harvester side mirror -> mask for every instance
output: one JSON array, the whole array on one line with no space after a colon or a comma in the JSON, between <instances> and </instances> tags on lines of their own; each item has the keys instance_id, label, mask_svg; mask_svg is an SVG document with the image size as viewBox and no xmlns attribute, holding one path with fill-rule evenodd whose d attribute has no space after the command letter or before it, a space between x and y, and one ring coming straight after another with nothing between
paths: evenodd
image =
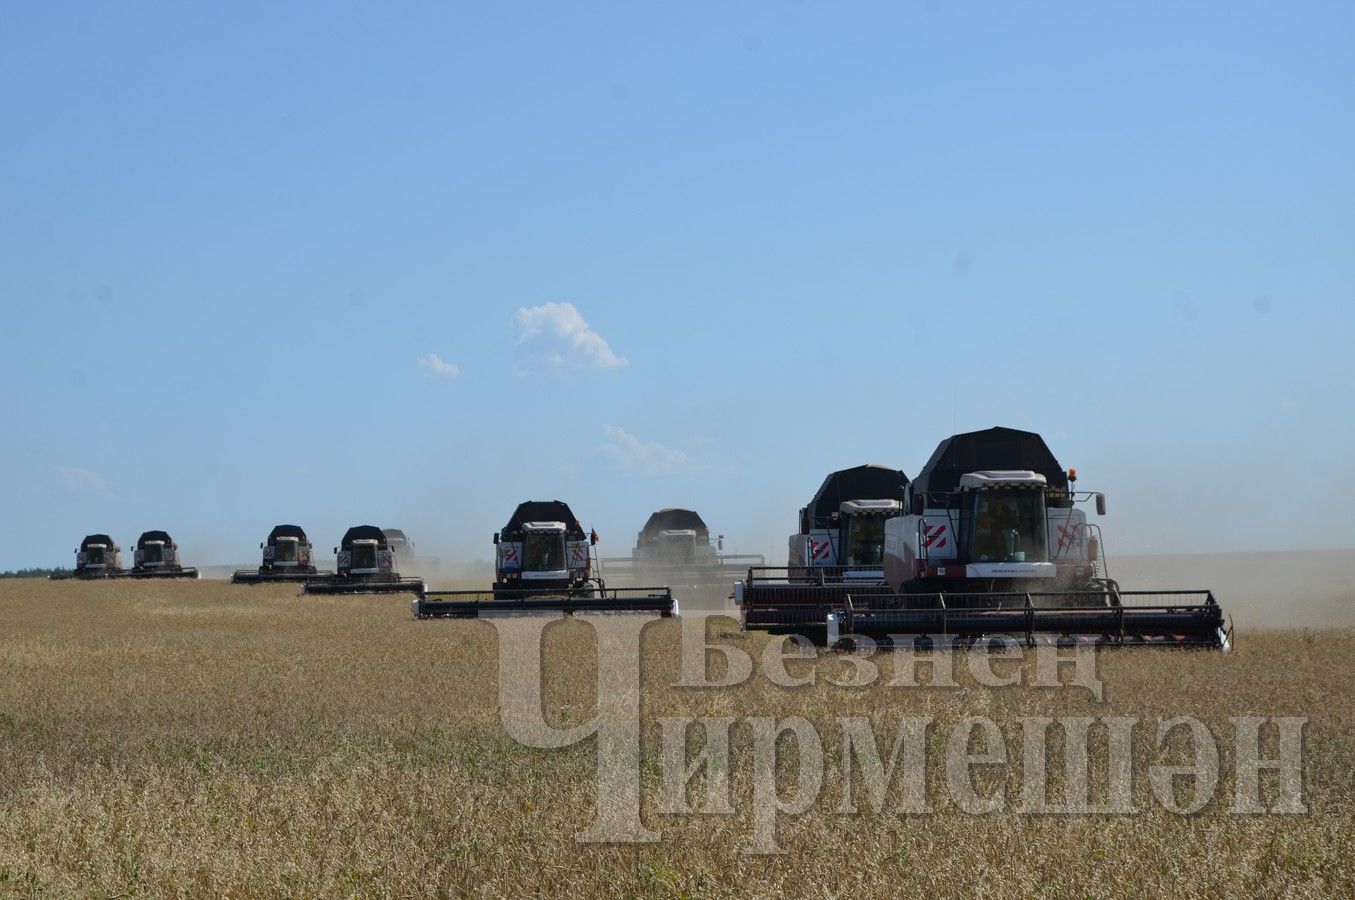
<instances>
[{"instance_id":1,"label":"harvester side mirror","mask_svg":"<svg viewBox=\"0 0 1355 900\"><path fill-rule=\"evenodd\" d=\"M1096 493L1096 509L1097 515L1102 516L1106 515L1106 501L1104 493Z\"/></svg>"},{"instance_id":2,"label":"harvester side mirror","mask_svg":"<svg viewBox=\"0 0 1355 900\"><path fill-rule=\"evenodd\" d=\"M914 494L911 498L911 511L912 515L919 516L923 515L925 508L925 496L918 494Z\"/></svg>"},{"instance_id":3,"label":"harvester side mirror","mask_svg":"<svg viewBox=\"0 0 1355 900\"><path fill-rule=\"evenodd\" d=\"M262 549L264 548L264 543L260 543L259 547Z\"/></svg>"},{"instance_id":4,"label":"harvester side mirror","mask_svg":"<svg viewBox=\"0 0 1355 900\"><path fill-rule=\"evenodd\" d=\"M724 546L724 536L720 534L717 538L717 549L723 552Z\"/></svg>"},{"instance_id":5,"label":"harvester side mirror","mask_svg":"<svg viewBox=\"0 0 1355 900\"><path fill-rule=\"evenodd\" d=\"M500 533L496 532L493 535L493 544L497 546L500 542Z\"/></svg>"}]
</instances>

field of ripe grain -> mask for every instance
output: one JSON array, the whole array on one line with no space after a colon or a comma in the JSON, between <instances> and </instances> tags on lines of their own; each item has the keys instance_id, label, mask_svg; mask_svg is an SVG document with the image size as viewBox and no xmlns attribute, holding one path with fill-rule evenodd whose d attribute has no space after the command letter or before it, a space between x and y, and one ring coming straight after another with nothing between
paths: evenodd
<instances>
[{"instance_id":1,"label":"field of ripe grain","mask_svg":"<svg viewBox=\"0 0 1355 900\"><path fill-rule=\"evenodd\" d=\"M786 664L787 672L816 682L799 688L774 684L761 665L746 683L724 689L678 688L680 624L669 620L649 625L641 643L644 822L663 837L646 845L582 844L573 837L594 819L596 740L556 750L523 748L503 733L499 717L500 653L528 656L523 646L499 647L498 632L485 622L412 621L405 597L306 598L287 586L246 588L211 582L76 584L0 581L0 896L362 896L551 894L679 897L772 896L1351 896L1355 882L1355 631L1243 632L1233 654L1121 651L1100 656L1101 699L1081 688L983 687L961 667L955 687L891 688L891 663L865 688L833 685L856 666L831 652ZM1133 793L1138 813L1119 815L970 815L946 799L944 748L927 747L930 814L900 815L891 807L843 815L839 717L866 717L885 740L901 716L929 716L942 734L965 716L988 716L1009 736L1023 716L1138 717ZM753 769L748 720L802 716L822 733L825 769L819 803L775 823L782 855L751 855ZM1303 815L1234 815L1231 723L1238 716L1307 716L1303 747ZM668 813L660 804L660 717L732 716L728 815ZM1169 812L1151 798L1147 766L1180 761L1177 747L1155 756L1156 725L1177 716L1196 716L1217 736L1222 776L1214 799L1194 816ZM584 723L595 711L598 658L593 629L582 622L561 622L545 632L542 706L554 724ZM768 636L739 634L730 619L709 622L711 639L761 658ZM785 754L782 786L789 797L799 753ZM1004 789L1019 792L1020 764ZM1029 661L1001 661L1016 675ZM1278 788L1266 775L1263 797Z\"/></svg>"}]
</instances>

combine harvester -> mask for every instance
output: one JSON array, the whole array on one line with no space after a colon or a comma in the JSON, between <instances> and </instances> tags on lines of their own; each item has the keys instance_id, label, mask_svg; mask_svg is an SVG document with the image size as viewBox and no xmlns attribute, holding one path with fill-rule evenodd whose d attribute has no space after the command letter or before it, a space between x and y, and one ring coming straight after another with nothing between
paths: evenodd
<instances>
[{"instance_id":1,"label":"combine harvester","mask_svg":"<svg viewBox=\"0 0 1355 900\"><path fill-rule=\"evenodd\" d=\"M394 551L397 564L402 570L418 573L422 576L426 576L430 571L435 571L441 566L442 562L438 556L421 556L416 554L415 544L402 529L382 528L383 532L386 536L390 547Z\"/></svg>"},{"instance_id":2,"label":"combine harvester","mask_svg":"<svg viewBox=\"0 0 1355 900\"><path fill-rule=\"evenodd\" d=\"M274 527L260 546L262 553L262 561L258 570L237 570L230 580L237 584L256 584L272 582L303 582L322 577L330 577L332 573L318 571L313 563L313 548L304 530L298 525L281 524Z\"/></svg>"},{"instance_id":3,"label":"combine harvester","mask_svg":"<svg viewBox=\"0 0 1355 900\"><path fill-rule=\"evenodd\" d=\"M709 528L697 512L688 509L668 508L653 512L637 536L637 542L630 557L603 558L602 563L604 573L615 582L627 584L661 583L699 588L718 588L727 592L730 584L751 567L765 567L765 558L760 555L727 555L723 553L724 539L721 534L712 545Z\"/></svg>"},{"instance_id":4,"label":"combine harvester","mask_svg":"<svg viewBox=\"0 0 1355 900\"><path fill-rule=\"evenodd\" d=\"M869 464L830 473L799 517L799 531L789 537L788 567L749 567L745 580L735 582L733 595L744 627L780 633L793 632L820 639L826 635L827 615L844 607L849 594L859 600L871 594L891 594L884 580L883 561L886 523L903 514L908 479L903 471Z\"/></svg>"},{"instance_id":5,"label":"combine harvester","mask_svg":"<svg viewBox=\"0 0 1355 900\"><path fill-rule=\"evenodd\" d=\"M49 574L49 580L88 580L127 577L128 573L123 568L121 549L111 537L105 534L92 534L86 536L75 551L76 563L73 571Z\"/></svg>"},{"instance_id":6,"label":"combine harvester","mask_svg":"<svg viewBox=\"0 0 1355 900\"><path fill-rule=\"evenodd\" d=\"M414 559L414 545L402 530L391 528L383 528L382 532L386 537L388 545L394 554L397 565L412 563Z\"/></svg>"},{"instance_id":7,"label":"combine harvester","mask_svg":"<svg viewBox=\"0 0 1355 900\"><path fill-rule=\"evenodd\" d=\"M136 543L134 553L134 565L128 576L134 578L186 578L197 579L200 575L196 568L183 566L177 546L167 532L157 530L142 533Z\"/></svg>"},{"instance_id":8,"label":"combine harvester","mask_svg":"<svg viewBox=\"0 0 1355 900\"><path fill-rule=\"evenodd\" d=\"M355 594L384 594L404 592L422 593L425 586L422 579L400 577L396 555L382 529L371 525L349 527L336 549L337 573L306 579L302 593L324 595Z\"/></svg>"},{"instance_id":9,"label":"combine harvester","mask_svg":"<svg viewBox=\"0 0 1355 900\"><path fill-rule=\"evenodd\" d=\"M826 636L829 645L865 637L878 641L911 640L922 648L945 642L967 644L984 637L1025 643L1052 642L1063 645L1230 648L1232 635L1212 591L1124 591L1108 576L1101 533L1074 504L1093 500L1098 515L1105 515L1105 496L1099 493L1075 492L1076 468L1064 471L1039 434L999 427L955 436L942 441L908 490L908 513L887 523L884 565L889 595L853 593L827 623Z\"/></svg>"},{"instance_id":10,"label":"combine harvester","mask_svg":"<svg viewBox=\"0 0 1355 900\"><path fill-rule=\"evenodd\" d=\"M426 591L412 603L415 618L445 617L472 618L481 616L538 613L657 613L666 617L677 614L677 605L668 587L608 588L600 575L593 575L593 550L599 540L595 531L587 535L566 503L558 501L527 501L518 506L504 529L492 537L496 548L495 582L489 591Z\"/></svg>"}]
</instances>

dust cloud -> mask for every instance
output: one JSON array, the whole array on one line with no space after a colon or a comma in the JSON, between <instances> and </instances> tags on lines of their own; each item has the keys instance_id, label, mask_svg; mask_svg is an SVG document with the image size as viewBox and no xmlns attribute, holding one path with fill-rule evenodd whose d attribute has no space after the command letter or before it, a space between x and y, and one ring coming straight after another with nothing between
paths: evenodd
<instances>
[{"instance_id":1,"label":"dust cloud","mask_svg":"<svg viewBox=\"0 0 1355 900\"><path fill-rule=\"evenodd\" d=\"M1111 557L1109 574L1126 590L1210 589L1227 615L1241 628L1324 628L1355 627L1355 550L1330 550L1326 551L1281 551Z\"/></svg>"}]
</instances>

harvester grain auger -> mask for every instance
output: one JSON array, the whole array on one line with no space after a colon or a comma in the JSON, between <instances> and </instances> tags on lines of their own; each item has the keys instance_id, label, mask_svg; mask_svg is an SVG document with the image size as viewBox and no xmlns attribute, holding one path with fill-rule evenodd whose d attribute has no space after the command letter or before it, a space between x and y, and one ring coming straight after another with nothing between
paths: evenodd
<instances>
[{"instance_id":1,"label":"harvester grain auger","mask_svg":"<svg viewBox=\"0 0 1355 900\"><path fill-rule=\"evenodd\" d=\"M637 542L630 556L601 559L602 569L608 579L619 585L654 583L700 588L718 588L727 592L730 585L751 567L765 567L765 557L758 555L737 555L724 553L724 539L722 535L712 542L709 528L699 514L690 509L668 508L653 512L637 536Z\"/></svg>"},{"instance_id":2,"label":"harvester grain auger","mask_svg":"<svg viewBox=\"0 0 1355 900\"><path fill-rule=\"evenodd\" d=\"M197 579L200 575L196 568L182 566L179 549L167 532L157 530L142 533L137 540L134 551L134 565L128 576L135 578L180 578Z\"/></svg>"},{"instance_id":3,"label":"harvester grain auger","mask_svg":"<svg viewBox=\"0 0 1355 900\"><path fill-rule=\"evenodd\" d=\"M799 529L788 540L788 565L784 567L749 566L745 579L735 582L733 595L745 628L797 633L818 639L824 637L828 613L841 609L849 595L859 598L875 593L891 593L884 580L883 561L885 524L902 513L908 479L902 471L878 465L863 465L829 474L808 505L799 512Z\"/></svg>"},{"instance_id":4,"label":"harvester grain auger","mask_svg":"<svg viewBox=\"0 0 1355 900\"><path fill-rule=\"evenodd\" d=\"M123 567L121 549L111 537L105 534L92 534L86 536L75 551L76 561L74 571L53 573L48 577L52 580L88 580L127 577L128 573Z\"/></svg>"},{"instance_id":5,"label":"harvester grain auger","mask_svg":"<svg viewBox=\"0 0 1355 900\"><path fill-rule=\"evenodd\" d=\"M382 529L369 525L349 527L336 549L337 570L334 574L308 578L302 587L305 594L333 595L342 594L384 594L406 592L422 594L425 586L421 578L400 577L395 553Z\"/></svg>"},{"instance_id":6,"label":"harvester grain auger","mask_svg":"<svg viewBox=\"0 0 1355 900\"><path fill-rule=\"evenodd\" d=\"M320 572L314 565L313 548L304 530L299 525L281 524L274 527L260 546L262 553L262 562L257 570L237 570L231 578L233 584L256 584L274 582L303 582L331 576L331 572Z\"/></svg>"},{"instance_id":7,"label":"harvester grain auger","mask_svg":"<svg viewBox=\"0 0 1355 900\"><path fill-rule=\"evenodd\" d=\"M496 577L490 590L426 591L412 603L415 618L444 617L471 618L480 616L543 613L656 613L667 617L677 613L677 605L669 587L608 588L600 576L594 574L593 548L598 540L596 532L587 535L567 504L560 501L528 501L519 505L503 530L493 536L496 547Z\"/></svg>"},{"instance_id":8,"label":"harvester grain auger","mask_svg":"<svg viewBox=\"0 0 1355 900\"><path fill-rule=\"evenodd\" d=\"M1098 515L1105 515L1104 494L1075 491L1076 469L1064 470L1038 434L1001 427L947 437L907 489L907 512L885 523L884 566L887 593L853 591L824 624L828 643L860 641L914 641L918 646L1012 639L1028 645L1043 642L1131 647L1231 647L1231 628L1211 591L1125 591L1108 576L1100 531L1076 504L1093 501Z\"/></svg>"}]
</instances>

